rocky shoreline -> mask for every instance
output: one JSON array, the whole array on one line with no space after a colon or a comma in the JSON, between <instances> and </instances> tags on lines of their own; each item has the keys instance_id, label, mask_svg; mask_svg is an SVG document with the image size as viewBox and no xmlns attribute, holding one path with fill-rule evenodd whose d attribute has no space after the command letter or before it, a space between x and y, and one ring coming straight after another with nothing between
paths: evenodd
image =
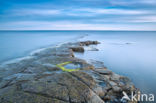
<instances>
[{"instance_id":1,"label":"rocky shoreline","mask_svg":"<svg viewBox=\"0 0 156 103\"><path fill-rule=\"evenodd\" d=\"M128 95L132 91L137 92L137 90L130 80L127 77L121 76L109 70L104 66L102 62L98 61L93 61L90 63L88 63L84 60L74 57L74 52L85 52L84 46L96 45L100 43L96 41L83 41L85 42L67 43L63 44L59 46L52 48L48 48L42 51L33 54L30 58L21 60L22 61L6 64L0 66L0 103L120 103L124 102L125 103L130 103L125 101L121 101L122 96L123 96L122 92L125 91ZM66 63L64 62L69 62L72 67L80 65L79 69L74 71L74 70L68 72L61 69L57 65L61 63Z\"/></svg>"}]
</instances>

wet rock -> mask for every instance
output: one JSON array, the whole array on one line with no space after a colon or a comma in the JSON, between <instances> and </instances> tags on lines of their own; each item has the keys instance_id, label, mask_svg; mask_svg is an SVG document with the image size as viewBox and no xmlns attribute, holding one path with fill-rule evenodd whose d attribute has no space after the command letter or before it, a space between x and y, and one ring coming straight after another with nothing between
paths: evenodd
<instances>
[{"instance_id":1,"label":"wet rock","mask_svg":"<svg viewBox=\"0 0 156 103\"><path fill-rule=\"evenodd\" d=\"M111 79L112 81L116 81L120 80L121 76L117 74L113 73L112 74Z\"/></svg>"},{"instance_id":2,"label":"wet rock","mask_svg":"<svg viewBox=\"0 0 156 103\"><path fill-rule=\"evenodd\" d=\"M117 86L113 86L112 88L114 92L122 92L122 89L121 88Z\"/></svg>"},{"instance_id":3,"label":"wet rock","mask_svg":"<svg viewBox=\"0 0 156 103\"><path fill-rule=\"evenodd\" d=\"M114 81L109 81L109 83L112 87L117 86L117 83L113 82Z\"/></svg>"},{"instance_id":4,"label":"wet rock","mask_svg":"<svg viewBox=\"0 0 156 103\"><path fill-rule=\"evenodd\" d=\"M93 71L95 71L101 74L106 75L111 75L112 73L113 72L107 69L96 69Z\"/></svg>"},{"instance_id":5,"label":"wet rock","mask_svg":"<svg viewBox=\"0 0 156 103\"><path fill-rule=\"evenodd\" d=\"M101 98L105 96L106 92L107 91L103 90L104 89L100 86L96 86L98 87L94 88L95 93L100 97L101 97Z\"/></svg>"},{"instance_id":6,"label":"wet rock","mask_svg":"<svg viewBox=\"0 0 156 103\"><path fill-rule=\"evenodd\" d=\"M47 96L48 95L40 94L25 92L18 89L20 89L19 86L15 85L11 86L9 86L5 88L2 90L0 90L0 103L69 103L62 100L60 100L56 98L52 98Z\"/></svg>"},{"instance_id":7,"label":"wet rock","mask_svg":"<svg viewBox=\"0 0 156 103\"><path fill-rule=\"evenodd\" d=\"M103 62L90 59L91 60L86 61L91 64L97 69L106 69Z\"/></svg>"},{"instance_id":8,"label":"wet rock","mask_svg":"<svg viewBox=\"0 0 156 103\"><path fill-rule=\"evenodd\" d=\"M100 97L93 92L92 91L90 95L91 99L88 99L90 100L86 102L89 103L105 103Z\"/></svg>"},{"instance_id":9,"label":"wet rock","mask_svg":"<svg viewBox=\"0 0 156 103\"><path fill-rule=\"evenodd\" d=\"M85 60L79 59L75 57L73 52L84 52L83 46L95 45L100 43L96 41L83 41L85 42L72 43L68 43L60 45L55 48L48 48L38 52L34 53L30 59L24 59L20 61L3 65L0 66L0 103L106 103L116 103L120 101L123 89L125 92L136 91L135 87L127 77L121 76L112 72L104 67L103 63L99 61L86 62ZM69 61L75 64L80 64L81 66L80 70L71 72L64 72L55 65L66 62L70 62Z\"/></svg>"},{"instance_id":10,"label":"wet rock","mask_svg":"<svg viewBox=\"0 0 156 103\"><path fill-rule=\"evenodd\" d=\"M96 45L101 43L97 41L83 41L85 42L80 42L80 45L83 46Z\"/></svg>"},{"instance_id":11,"label":"wet rock","mask_svg":"<svg viewBox=\"0 0 156 103\"><path fill-rule=\"evenodd\" d=\"M73 50L71 51L78 52L84 52L84 48L80 46L78 47L71 47L69 48Z\"/></svg>"}]
</instances>

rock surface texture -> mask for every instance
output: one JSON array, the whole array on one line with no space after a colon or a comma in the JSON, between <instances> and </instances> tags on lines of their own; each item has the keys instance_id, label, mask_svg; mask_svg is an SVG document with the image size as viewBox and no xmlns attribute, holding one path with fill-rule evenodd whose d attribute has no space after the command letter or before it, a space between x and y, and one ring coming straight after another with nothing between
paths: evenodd
<instances>
[{"instance_id":1,"label":"rock surface texture","mask_svg":"<svg viewBox=\"0 0 156 103\"><path fill-rule=\"evenodd\" d=\"M0 103L122 103L121 99L123 95L122 92L130 93L132 91L136 92L137 90L128 78L114 73L103 66L102 62L96 61L92 61L92 63L88 63L84 60L74 57L74 52L85 52L83 46L86 46L100 44L96 41L84 41L86 42L69 43L63 44L59 46L52 48L48 48L39 52L32 54L29 58L23 59L19 61L7 63L0 66ZM81 64L81 67L79 71L67 72L63 71L55 65L65 62L69 61Z\"/></svg>"}]
</instances>

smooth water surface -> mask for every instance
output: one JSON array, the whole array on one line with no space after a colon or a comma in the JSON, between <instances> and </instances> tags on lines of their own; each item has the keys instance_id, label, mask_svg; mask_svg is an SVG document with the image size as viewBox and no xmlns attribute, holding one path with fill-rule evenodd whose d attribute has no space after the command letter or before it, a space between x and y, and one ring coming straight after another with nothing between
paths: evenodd
<instances>
[{"instance_id":1,"label":"smooth water surface","mask_svg":"<svg viewBox=\"0 0 156 103\"><path fill-rule=\"evenodd\" d=\"M54 46L60 43L68 42L70 41L77 40L77 39L82 37L82 36L81 32L79 35L73 35L73 32L59 31L61 32L56 31L50 32L52 31L0 31L0 55L1 55L0 59L0 63L4 61L6 61L14 58L21 57L25 56L30 54L31 51L41 48L49 46Z\"/></svg>"},{"instance_id":2,"label":"smooth water surface","mask_svg":"<svg viewBox=\"0 0 156 103\"><path fill-rule=\"evenodd\" d=\"M10 32L12 31L8 32L1 31L0 34L0 52L1 56L0 58L0 62L7 60L11 58L21 57L27 55L32 51L37 49L40 48L48 46L54 46L57 44L64 42L75 41L87 34L89 35L85 37L81 40L97 40L101 42L102 43L96 47L101 51L87 51L86 50L84 54L76 54L77 57L83 58L87 60L92 59L103 61L106 67L116 73L126 76L128 76L138 88L140 88L143 93L156 93L156 39L156 32L145 32L115 31L32 31Z\"/></svg>"},{"instance_id":3,"label":"smooth water surface","mask_svg":"<svg viewBox=\"0 0 156 103\"><path fill-rule=\"evenodd\" d=\"M103 61L105 66L109 69L121 75L128 76L139 89L141 89L142 93L145 93L156 94L156 32L100 32L96 33L92 33L87 37L82 40L98 40L102 43L101 44L96 46L100 50L98 51L87 51L83 54L77 54L76 56L87 60L92 59L96 60Z\"/></svg>"}]
</instances>

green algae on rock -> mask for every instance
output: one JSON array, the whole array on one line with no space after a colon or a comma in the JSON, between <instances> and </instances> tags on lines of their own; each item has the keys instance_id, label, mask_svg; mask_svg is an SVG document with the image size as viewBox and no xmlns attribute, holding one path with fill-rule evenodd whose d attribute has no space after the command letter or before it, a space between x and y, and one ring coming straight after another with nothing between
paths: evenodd
<instances>
[{"instance_id":1,"label":"green algae on rock","mask_svg":"<svg viewBox=\"0 0 156 103\"><path fill-rule=\"evenodd\" d=\"M54 48L48 48L42 51L32 54L31 58L15 62L5 64L0 66L0 103L106 103L121 103L122 91L129 93L132 91L136 92L137 90L130 80L127 77L121 76L107 69L101 62L97 61L92 61L92 63L89 63L84 60L74 57L74 53L71 47L77 48L94 44L100 43L96 41L83 41L85 42L67 43L63 44ZM70 68L64 68L65 65L72 64L70 63L81 64L81 67L75 71L75 69L70 71L69 72ZM75 49L75 52L79 52L79 49ZM130 102L133 103L135 102Z\"/></svg>"},{"instance_id":2,"label":"green algae on rock","mask_svg":"<svg viewBox=\"0 0 156 103\"><path fill-rule=\"evenodd\" d=\"M68 72L79 71L81 69L79 68L75 68L71 69L63 67L66 65L71 64L73 63L70 61L69 62L65 62L60 64L55 65L64 71Z\"/></svg>"}]
</instances>

